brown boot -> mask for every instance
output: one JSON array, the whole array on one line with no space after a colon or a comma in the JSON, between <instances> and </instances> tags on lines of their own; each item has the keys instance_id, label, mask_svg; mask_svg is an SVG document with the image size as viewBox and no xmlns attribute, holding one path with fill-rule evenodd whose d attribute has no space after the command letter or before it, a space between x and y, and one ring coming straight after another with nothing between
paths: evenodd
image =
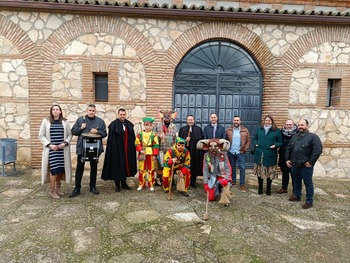
<instances>
[{"instance_id":1,"label":"brown boot","mask_svg":"<svg viewBox=\"0 0 350 263\"><path fill-rule=\"evenodd\" d=\"M50 196L54 199L58 199L60 198L56 191L55 187L56 179L57 179L56 176L54 176L50 174L50 193L49 191Z\"/></svg>"},{"instance_id":2,"label":"brown boot","mask_svg":"<svg viewBox=\"0 0 350 263\"><path fill-rule=\"evenodd\" d=\"M59 174L55 176L57 177L56 180L56 193L60 196L64 196L64 192L62 192L61 187L61 182L62 174Z\"/></svg>"}]
</instances>

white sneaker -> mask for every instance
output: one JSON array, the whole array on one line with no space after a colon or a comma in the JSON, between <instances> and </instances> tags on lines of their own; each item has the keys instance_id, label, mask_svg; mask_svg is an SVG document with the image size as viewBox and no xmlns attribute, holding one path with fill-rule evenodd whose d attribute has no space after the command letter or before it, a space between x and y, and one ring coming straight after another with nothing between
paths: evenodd
<instances>
[{"instance_id":1,"label":"white sneaker","mask_svg":"<svg viewBox=\"0 0 350 263\"><path fill-rule=\"evenodd\" d=\"M137 189L137 191L141 191L142 189L142 187L140 185Z\"/></svg>"},{"instance_id":2,"label":"white sneaker","mask_svg":"<svg viewBox=\"0 0 350 263\"><path fill-rule=\"evenodd\" d=\"M154 187L150 187L150 191L154 191Z\"/></svg>"}]
</instances>

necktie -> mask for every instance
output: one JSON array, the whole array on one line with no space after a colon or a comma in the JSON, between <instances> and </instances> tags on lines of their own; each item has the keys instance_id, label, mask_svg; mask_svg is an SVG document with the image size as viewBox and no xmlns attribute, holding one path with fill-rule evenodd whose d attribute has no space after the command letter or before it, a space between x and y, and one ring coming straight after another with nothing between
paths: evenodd
<instances>
[{"instance_id":1,"label":"necktie","mask_svg":"<svg viewBox=\"0 0 350 263\"><path fill-rule=\"evenodd\" d=\"M215 138L216 128L216 124L213 129L213 138Z\"/></svg>"}]
</instances>

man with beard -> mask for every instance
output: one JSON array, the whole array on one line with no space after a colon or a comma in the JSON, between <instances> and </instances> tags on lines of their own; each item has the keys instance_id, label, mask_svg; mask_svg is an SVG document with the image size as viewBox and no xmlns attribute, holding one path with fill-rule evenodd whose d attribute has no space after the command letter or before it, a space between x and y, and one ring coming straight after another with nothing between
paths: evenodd
<instances>
[{"instance_id":1,"label":"man with beard","mask_svg":"<svg viewBox=\"0 0 350 263\"><path fill-rule=\"evenodd\" d=\"M137 172L136 163L136 154L134 125L126 119L126 111L124 108L120 108L117 113L118 117L116 120L112 121L108 128L109 128L108 138L106 147L106 151L102 173L102 180L115 180L115 191L120 192L121 188L128 190L132 188L128 186L125 178L134 176Z\"/></svg>"},{"instance_id":2,"label":"man with beard","mask_svg":"<svg viewBox=\"0 0 350 263\"><path fill-rule=\"evenodd\" d=\"M302 179L305 185L306 191L306 200L302 208L305 209L311 208L313 205L314 187L312 178L314 166L322 152L322 144L319 137L315 133L310 133L308 129L309 123L306 119L301 119L298 123L298 128L299 132L294 136L291 139L287 147L285 156L286 160L286 165L291 168L291 172L293 177L294 183L293 195L289 197L289 201L300 201L302 193Z\"/></svg>"},{"instance_id":3,"label":"man with beard","mask_svg":"<svg viewBox=\"0 0 350 263\"><path fill-rule=\"evenodd\" d=\"M191 184L190 182L191 187L196 188L196 177L203 175L202 169L204 152L197 149L197 142L204 138L204 134L202 130L199 126L195 125L195 120L193 115L187 115L187 125L179 129L179 137L180 137L186 140L186 149L190 152L191 160Z\"/></svg>"},{"instance_id":4,"label":"man with beard","mask_svg":"<svg viewBox=\"0 0 350 263\"><path fill-rule=\"evenodd\" d=\"M228 159L227 153L226 153L229 149L230 144L227 140L223 139L203 139L198 142L197 147L199 149L207 150L204 156L203 171L203 178L204 188L207 193L207 201L214 201L221 195L219 202L220 204L227 205L230 203L229 198L233 196L229 189L231 181L231 166Z\"/></svg>"},{"instance_id":5,"label":"man with beard","mask_svg":"<svg viewBox=\"0 0 350 263\"><path fill-rule=\"evenodd\" d=\"M75 188L69 196L71 199L79 195L80 195L81 185L82 180L84 171L85 161L86 161L83 157L85 149L84 148L84 134L88 134L96 136L99 136L98 140L100 140L100 145L102 145L102 138L105 138L107 135L105 122L100 118L96 116L96 107L93 103L87 106L86 115L79 117L76 121L71 130L72 134L78 136L77 144L76 147L77 161L75 177ZM96 160L90 159L90 192L96 195L100 194L96 187L97 169L98 163L98 159ZM103 151L103 147L98 147L98 157Z\"/></svg>"},{"instance_id":6,"label":"man with beard","mask_svg":"<svg viewBox=\"0 0 350 263\"><path fill-rule=\"evenodd\" d=\"M164 166L164 155L168 149L174 145L178 131L178 129L176 125L172 122L176 117L177 116L177 112L176 111L170 112L172 111L159 111L158 116L161 120L155 127L159 141L159 153L158 158L160 169L159 169L161 172ZM161 186L161 183L159 177L157 177L156 180L157 184Z\"/></svg>"},{"instance_id":7,"label":"man with beard","mask_svg":"<svg viewBox=\"0 0 350 263\"><path fill-rule=\"evenodd\" d=\"M280 147L278 151L279 155L279 159L278 164L281 170L282 174L282 188L276 192L279 194L288 193L288 191L289 177L291 173L291 169L286 165L285 153L289 142L293 135L297 133L298 132L298 128L294 121L290 119L289 119L285 122L285 126L281 129L283 145ZM291 176L292 181L292 185L294 185L293 182L293 177Z\"/></svg>"},{"instance_id":8,"label":"man with beard","mask_svg":"<svg viewBox=\"0 0 350 263\"><path fill-rule=\"evenodd\" d=\"M174 178L174 174L177 174L177 176L184 178L185 190L180 192L183 195L188 197L189 196L188 192L188 188L190 183L190 179L191 175L190 168L191 159L189 151L185 147L186 141L178 136L174 145L174 146L168 149L165 154L164 159L163 180L163 184L164 192L169 192L169 188L172 180L170 178Z\"/></svg>"},{"instance_id":9,"label":"man with beard","mask_svg":"<svg viewBox=\"0 0 350 263\"><path fill-rule=\"evenodd\" d=\"M228 152L229 161L232 168L232 184L235 185L237 176L236 169L236 164L237 162L240 172L240 188L243 193L247 191L245 183L245 171L246 153L250 146L251 140L250 135L248 129L241 125L241 120L239 116L234 116L233 121L233 125L229 127L226 131L226 137L230 144L230 149Z\"/></svg>"}]
</instances>

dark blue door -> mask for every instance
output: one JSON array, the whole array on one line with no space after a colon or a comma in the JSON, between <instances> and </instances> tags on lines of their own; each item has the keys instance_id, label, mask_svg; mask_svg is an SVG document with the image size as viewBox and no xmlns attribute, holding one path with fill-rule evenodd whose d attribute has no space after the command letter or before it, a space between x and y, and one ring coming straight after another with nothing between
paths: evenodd
<instances>
[{"instance_id":1,"label":"dark blue door","mask_svg":"<svg viewBox=\"0 0 350 263\"><path fill-rule=\"evenodd\" d=\"M225 41L210 41L202 44L194 48L185 56L176 69L174 79L174 106L178 112L178 116L175 122L180 128L186 124L186 118L188 114L194 115L197 124L203 128L209 123L209 117L212 112L217 112L219 119L219 123L227 127L231 125L233 116L240 115L242 122L249 130L252 136L260 123L261 115L262 77L260 69L249 53L239 46ZM253 159L249 157L248 165L252 163Z\"/></svg>"}]
</instances>

